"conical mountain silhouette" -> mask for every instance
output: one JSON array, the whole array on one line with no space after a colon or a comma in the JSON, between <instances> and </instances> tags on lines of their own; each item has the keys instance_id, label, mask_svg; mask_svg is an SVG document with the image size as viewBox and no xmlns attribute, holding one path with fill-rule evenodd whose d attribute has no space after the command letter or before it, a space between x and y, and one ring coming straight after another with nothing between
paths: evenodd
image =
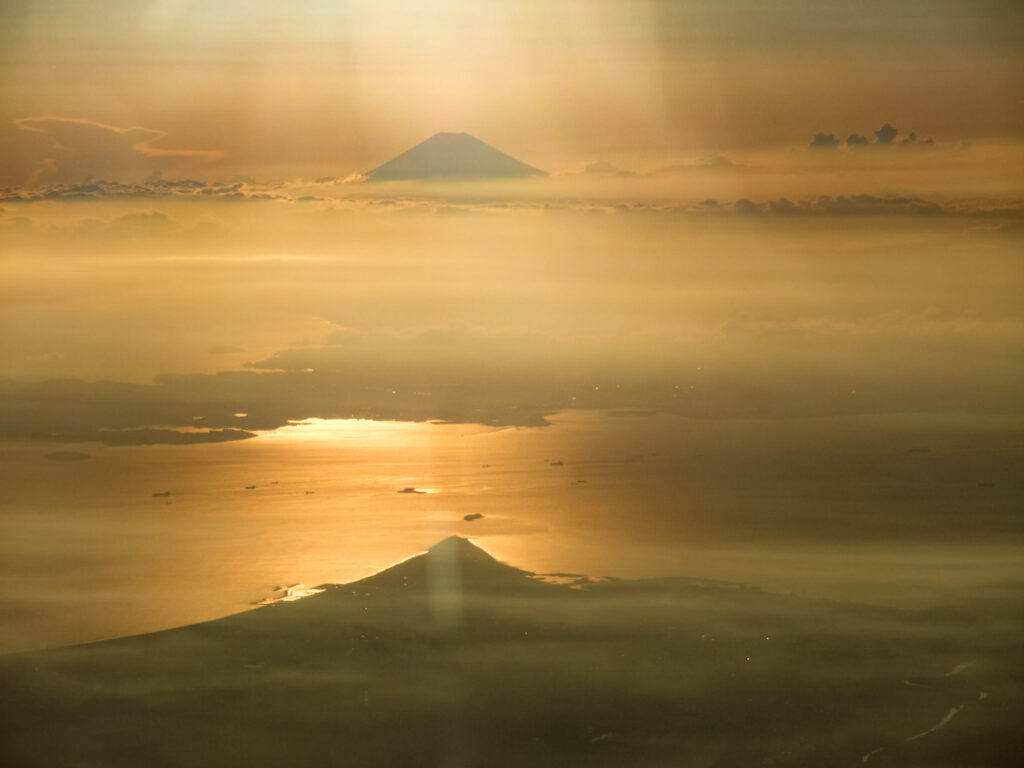
<instances>
[{"instance_id":1,"label":"conical mountain silhouette","mask_svg":"<svg viewBox=\"0 0 1024 768\"><path fill-rule=\"evenodd\" d=\"M355 584L377 588L386 587L402 587L407 589L451 593L543 589L551 585L535 580L534 574L500 562L465 538L453 535L436 544L426 552L406 560L360 581Z\"/></svg>"},{"instance_id":2,"label":"conical mountain silhouette","mask_svg":"<svg viewBox=\"0 0 1024 768\"><path fill-rule=\"evenodd\" d=\"M452 133L440 132L366 174L372 180L419 180L507 178L546 175L545 172L528 165L504 153L466 133Z\"/></svg>"}]
</instances>

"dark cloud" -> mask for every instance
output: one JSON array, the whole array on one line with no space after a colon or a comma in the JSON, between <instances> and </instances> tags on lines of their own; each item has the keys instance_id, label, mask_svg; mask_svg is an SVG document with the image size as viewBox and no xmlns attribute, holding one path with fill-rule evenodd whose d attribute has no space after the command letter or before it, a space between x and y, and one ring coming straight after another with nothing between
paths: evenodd
<instances>
[{"instance_id":1,"label":"dark cloud","mask_svg":"<svg viewBox=\"0 0 1024 768\"><path fill-rule=\"evenodd\" d=\"M125 179L153 178L166 169L188 167L222 159L225 153L215 150L173 149L163 146L166 131L138 126L128 127L114 126L83 118L46 116L20 118L13 121L14 126L29 137L13 136L21 151L31 156L31 171L20 178L9 179L17 183L36 183L42 181L67 182L102 175Z\"/></svg>"},{"instance_id":2,"label":"dark cloud","mask_svg":"<svg viewBox=\"0 0 1024 768\"><path fill-rule=\"evenodd\" d=\"M819 131L814 137L810 143L810 148L815 149L835 149L838 147L839 143L832 134L826 134Z\"/></svg>"},{"instance_id":3,"label":"dark cloud","mask_svg":"<svg viewBox=\"0 0 1024 768\"><path fill-rule=\"evenodd\" d=\"M919 139L914 131L904 138L897 140L900 132L892 125L887 123L874 132L876 142L870 142L868 138L855 132L848 135L845 141L846 145L852 148L875 147L882 148L886 147L927 146L935 145L932 138ZM818 133L810 143L810 149L837 149L840 143L832 134Z\"/></svg>"},{"instance_id":4,"label":"dark cloud","mask_svg":"<svg viewBox=\"0 0 1024 768\"><path fill-rule=\"evenodd\" d=\"M898 130L890 124L887 123L874 132L878 145L887 145L892 144L893 140L898 136Z\"/></svg>"},{"instance_id":5,"label":"dark cloud","mask_svg":"<svg viewBox=\"0 0 1024 768\"><path fill-rule=\"evenodd\" d=\"M734 212L741 215L755 215L762 212L762 207L749 200L744 198L736 201L733 205Z\"/></svg>"},{"instance_id":6,"label":"dark cloud","mask_svg":"<svg viewBox=\"0 0 1024 768\"><path fill-rule=\"evenodd\" d=\"M794 215L800 213L800 209L796 204L783 197L773 201L769 201L767 205L771 213L778 215Z\"/></svg>"}]
</instances>

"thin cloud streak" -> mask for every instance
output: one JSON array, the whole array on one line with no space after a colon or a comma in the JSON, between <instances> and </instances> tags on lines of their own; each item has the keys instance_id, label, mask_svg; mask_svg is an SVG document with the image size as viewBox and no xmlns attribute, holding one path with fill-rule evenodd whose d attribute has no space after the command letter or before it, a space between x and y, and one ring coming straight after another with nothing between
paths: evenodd
<instances>
[{"instance_id":1,"label":"thin cloud streak","mask_svg":"<svg viewBox=\"0 0 1024 768\"><path fill-rule=\"evenodd\" d=\"M224 159L228 154L221 150L175 149L154 145L169 136L167 131L141 126L116 126L86 118L49 115L45 116L16 118L10 122L21 131L51 137L52 143L46 150L46 155L37 160L31 179L34 183L47 178L84 178L91 175L159 175L167 161L183 161L187 163L208 163Z\"/></svg>"}]
</instances>

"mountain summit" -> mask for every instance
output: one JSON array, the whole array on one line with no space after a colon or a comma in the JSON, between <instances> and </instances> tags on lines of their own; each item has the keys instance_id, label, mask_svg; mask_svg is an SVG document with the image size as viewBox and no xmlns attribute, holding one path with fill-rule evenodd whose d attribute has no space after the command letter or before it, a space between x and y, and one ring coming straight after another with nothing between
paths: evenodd
<instances>
[{"instance_id":1,"label":"mountain summit","mask_svg":"<svg viewBox=\"0 0 1024 768\"><path fill-rule=\"evenodd\" d=\"M528 165L504 153L466 133L452 133L440 132L366 174L370 180L429 180L511 178L545 175L545 172Z\"/></svg>"},{"instance_id":2,"label":"mountain summit","mask_svg":"<svg viewBox=\"0 0 1024 768\"><path fill-rule=\"evenodd\" d=\"M406 560L356 583L364 586L404 588L457 593L499 590L508 591L545 589L551 585L534 580L534 574L500 562L467 539L457 536L450 536L432 547L426 552Z\"/></svg>"}]
</instances>

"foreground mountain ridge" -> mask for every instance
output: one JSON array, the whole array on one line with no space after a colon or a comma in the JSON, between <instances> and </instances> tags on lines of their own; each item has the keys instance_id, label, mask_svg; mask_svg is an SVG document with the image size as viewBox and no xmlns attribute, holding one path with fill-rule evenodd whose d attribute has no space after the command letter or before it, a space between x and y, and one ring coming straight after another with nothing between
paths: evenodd
<instances>
[{"instance_id":1,"label":"foreground mountain ridge","mask_svg":"<svg viewBox=\"0 0 1024 768\"><path fill-rule=\"evenodd\" d=\"M453 537L360 581L334 585L299 601L276 603L217 620L146 635L0 658L0 765L80 768L277 766L532 766L610 768L621 766L861 766L866 755L873 766L1010 766L1019 764L1023 688L1014 672L1022 612L976 616L972 633L964 634L964 618L812 601L695 580L669 579L552 584L496 559L467 539Z\"/></svg>"}]
</instances>

